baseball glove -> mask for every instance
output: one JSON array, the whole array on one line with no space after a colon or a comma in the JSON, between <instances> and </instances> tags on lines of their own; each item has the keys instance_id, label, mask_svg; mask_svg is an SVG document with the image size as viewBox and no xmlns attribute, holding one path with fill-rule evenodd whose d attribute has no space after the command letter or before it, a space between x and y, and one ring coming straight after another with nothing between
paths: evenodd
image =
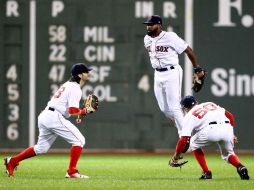
<instances>
[{"instance_id":1,"label":"baseball glove","mask_svg":"<svg viewBox=\"0 0 254 190\"><path fill-rule=\"evenodd\" d=\"M203 86L204 84L204 80L207 73L207 72L200 67L196 67L198 68L194 68L193 83L193 87L191 88L195 91L193 92L199 92Z\"/></svg>"},{"instance_id":2,"label":"baseball glove","mask_svg":"<svg viewBox=\"0 0 254 190\"><path fill-rule=\"evenodd\" d=\"M92 113L98 110L98 106L99 102L98 97L92 94L89 94L85 100L84 103L84 108L86 108L87 113Z\"/></svg>"},{"instance_id":3,"label":"baseball glove","mask_svg":"<svg viewBox=\"0 0 254 190\"><path fill-rule=\"evenodd\" d=\"M176 159L174 156L170 159L169 164L171 167L181 167L189 161L180 161L180 162L178 161L184 157L180 157L179 159Z\"/></svg>"}]
</instances>

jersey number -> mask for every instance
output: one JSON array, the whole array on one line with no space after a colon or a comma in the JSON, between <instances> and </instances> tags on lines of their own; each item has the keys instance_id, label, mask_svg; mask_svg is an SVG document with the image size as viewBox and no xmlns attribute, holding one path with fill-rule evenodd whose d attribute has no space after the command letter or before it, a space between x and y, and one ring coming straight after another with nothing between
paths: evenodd
<instances>
[{"instance_id":1,"label":"jersey number","mask_svg":"<svg viewBox=\"0 0 254 190\"><path fill-rule=\"evenodd\" d=\"M201 119L206 115L208 111L212 111L217 109L216 105L215 105L211 103L209 103L205 104L202 108L199 108L193 111L192 115L193 115L198 118Z\"/></svg>"},{"instance_id":2,"label":"jersey number","mask_svg":"<svg viewBox=\"0 0 254 190\"><path fill-rule=\"evenodd\" d=\"M65 87L60 87L56 92L54 95L54 98L59 98L64 90L65 90Z\"/></svg>"}]
</instances>

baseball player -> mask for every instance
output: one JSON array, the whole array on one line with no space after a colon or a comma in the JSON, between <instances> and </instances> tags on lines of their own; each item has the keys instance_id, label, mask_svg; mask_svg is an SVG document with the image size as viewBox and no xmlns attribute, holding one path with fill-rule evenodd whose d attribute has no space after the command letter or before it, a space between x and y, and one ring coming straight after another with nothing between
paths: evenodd
<instances>
[{"instance_id":1,"label":"baseball player","mask_svg":"<svg viewBox=\"0 0 254 190\"><path fill-rule=\"evenodd\" d=\"M65 118L72 116L78 116L83 117L85 114L90 113L86 108L82 109L79 109L79 103L81 99L82 93L81 89L84 85L88 79L90 69L86 65L81 63L76 63L78 64L73 65L71 71L71 78L60 87L48 103L45 109L41 113L38 117L38 121L39 135L37 144L34 146L26 149L17 155L13 157L8 157L4 159L4 161L6 168L6 172L10 178L14 176L14 170L19 164L23 160L41 154L46 153L59 135L61 137L65 140L72 145L70 153L70 160L69 167L66 174L65 178L89 178L88 176L80 174L76 167L78 161L82 152L82 149L85 144L85 139L84 137L75 125L73 125L70 121ZM82 121L78 118L75 122L79 123Z\"/></svg>"},{"instance_id":2,"label":"baseball player","mask_svg":"<svg viewBox=\"0 0 254 190\"><path fill-rule=\"evenodd\" d=\"M201 78L204 74L203 70L198 66L196 61L196 57L193 51L184 40L179 37L176 33L172 32L167 32L162 30L162 21L161 17L157 15L153 15L146 20L143 24L146 24L147 34L144 38L144 45L148 52L150 57L151 64L154 69L154 92L160 109L165 115L168 118L174 122L180 136L182 127L183 113L180 105L181 97L182 79L183 71L179 63L178 55L185 52L192 63L195 71Z\"/></svg>"},{"instance_id":3,"label":"baseball player","mask_svg":"<svg viewBox=\"0 0 254 190\"><path fill-rule=\"evenodd\" d=\"M249 180L248 171L246 167L242 165L238 157L234 152L233 148L235 143L237 143L237 138L234 136L233 127L235 124L233 115L228 111L212 102L207 102L199 104L197 102L193 96L187 96L182 99L181 104L186 113L183 123L183 127L181 137L177 143L176 150L174 156L170 159L170 164L173 168L177 164L179 159L181 159L181 154L186 152L188 148L193 152L196 159L203 171L203 173L200 179L212 179L212 173L209 169L206 163L205 156L202 148L216 142L220 149L221 153L221 157L226 161L236 167L238 173L241 179L245 180Z\"/></svg>"}]
</instances>

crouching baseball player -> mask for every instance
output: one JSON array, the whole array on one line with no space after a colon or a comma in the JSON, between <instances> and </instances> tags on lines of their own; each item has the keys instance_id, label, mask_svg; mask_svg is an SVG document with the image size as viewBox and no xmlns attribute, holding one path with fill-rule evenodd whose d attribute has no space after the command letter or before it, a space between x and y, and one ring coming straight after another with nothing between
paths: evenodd
<instances>
[{"instance_id":1,"label":"crouching baseball player","mask_svg":"<svg viewBox=\"0 0 254 190\"><path fill-rule=\"evenodd\" d=\"M70 160L69 167L66 174L65 178L89 178L88 176L80 174L76 166L82 152L82 149L85 144L85 139L77 127L70 122L67 118L71 116L78 116L76 122L80 123L82 118L88 113L91 113L97 110L98 106L98 99L94 101L85 99L92 104L80 109L79 105L82 95L81 89L85 84L88 79L89 75L90 68L85 65L81 63L76 63L78 64L73 65L71 71L71 76L70 80L66 82L59 88L51 99L48 103L44 111L42 111L38 118L39 135L37 144L34 146L26 149L17 155L13 157L8 157L4 159L4 161L6 168L6 172L10 178L14 176L14 170L19 164L23 160L40 154L47 153L51 146L59 135L61 137L65 140L72 145L70 153Z\"/></svg>"},{"instance_id":2,"label":"crouching baseball player","mask_svg":"<svg viewBox=\"0 0 254 190\"><path fill-rule=\"evenodd\" d=\"M238 173L241 179L245 180L249 180L248 171L246 167L241 163L237 155L233 152L234 143L237 143L237 138L234 136L233 127L235 124L233 115L228 111L212 102L207 102L199 104L197 102L193 96L187 96L182 99L181 104L183 108L186 113L183 123L183 128L181 136L177 144L175 153L169 162L169 166L176 167L181 166L186 163L186 161L182 162L178 160L182 158L181 154L186 152L189 147L191 151L193 151L195 157L202 169L203 173L200 179L212 179L212 173L209 169L206 163L205 156L202 148L209 145L213 143L217 143L220 149L221 153L221 157L226 161L236 167Z\"/></svg>"}]
</instances>

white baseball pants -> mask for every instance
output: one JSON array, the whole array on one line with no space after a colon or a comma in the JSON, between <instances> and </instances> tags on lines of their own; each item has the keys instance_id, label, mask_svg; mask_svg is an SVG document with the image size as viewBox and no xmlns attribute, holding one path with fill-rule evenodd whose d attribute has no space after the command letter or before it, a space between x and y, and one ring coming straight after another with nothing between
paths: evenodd
<instances>
[{"instance_id":1,"label":"white baseball pants","mask_svg":"<svg viewBox=\"0 0 254 190\"><path fill-rule=\"evenodd\" d=\"M34 147L35 153L38 154L46 153L59 135L61 137L66 141L74 146L79 146L83 147L85 144L85 139L84 137L75 125L73 125L70 121L66 119L58 112L45 109L38 117L38 121L39 135L37 144Z\"/></svg>"},{"instance_id":2,"label":"white baseball pants","mask_svg":"<svg viewBox=\"0 0 254 190\"><path fill-rule=\"evenodd\" d=\"M235 154L233 150L234 147L233 138L234 137L233 128L230 124L223 123L221 124L214 124L205 126L202 130L197 133L192 137L191 136L190 149L193 151L199 148L205 147L214 143L216 142L220 149L222 159L227 160L230 154Z\"/></svg>"},{"instance_id":3,"label":"white baseball pants","mask_svg":"<svg viewBox=\"0 0 254 190\"><path fill-rule=\"evenodd\" d=\"M168 71L160 72L155 70L154 77L154 91L160 110L164 113L166 117L174 121L179 135L180 136L182 128L183 119L184 115L180 105L181 97L182 79L183 71L180 65L174 66L174 69L172 69L168 68Z\"/></svg>"}]
</instances>

